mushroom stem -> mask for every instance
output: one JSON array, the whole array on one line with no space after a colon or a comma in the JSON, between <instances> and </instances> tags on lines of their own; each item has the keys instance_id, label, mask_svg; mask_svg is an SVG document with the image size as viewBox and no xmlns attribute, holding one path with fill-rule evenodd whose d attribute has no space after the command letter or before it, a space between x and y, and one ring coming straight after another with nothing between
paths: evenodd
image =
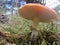
<instances>
[{"instance_id":1,"label":"mushroom stem","mask_svg":"<svg viewBox=\"0 0 60 45\"><path fill-rule=\"evenodd\" d=\"M34 17L33 20L32 30L39 30L38 26L39 20L39 18L38 17Z\"/></svg>"},{"instance_id":2,"label":"mushroom stem","mask_svg":"<svg viewBox=\"0 0 60 45\"><path fill-rule=\"evenodd\" d=\"M34 40L35 39L37 38L38 34L39 27L38 29L39 18L38 17L34 17L33 20L33 25L31 27L31 32L32 30L31 37L31 41L33 37Z\"/></svg>"}]
</instances>

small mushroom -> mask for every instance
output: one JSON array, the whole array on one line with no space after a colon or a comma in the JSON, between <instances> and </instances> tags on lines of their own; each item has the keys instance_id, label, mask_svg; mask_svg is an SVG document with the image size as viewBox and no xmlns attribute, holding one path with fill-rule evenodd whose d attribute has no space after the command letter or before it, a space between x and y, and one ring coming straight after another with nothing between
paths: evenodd
<instances>
[{"instance_id":1,"label":"small mushroom","mask_svg":"<svg viewBox=\"0 0 60 45\"><path fill-rule=\"evenodd\" d=\"M25 4L25 5L20 7L18 10L19 15L24 18L30 20L32 20L34 25L32 26L35 27L36 29L36 27L39 22L43 22L46 23L54 21L58 16L56 12L52 9L51 9L48 7L40 4L34 3L28 3L30 4Z\"/></svg>"}]
</instances>

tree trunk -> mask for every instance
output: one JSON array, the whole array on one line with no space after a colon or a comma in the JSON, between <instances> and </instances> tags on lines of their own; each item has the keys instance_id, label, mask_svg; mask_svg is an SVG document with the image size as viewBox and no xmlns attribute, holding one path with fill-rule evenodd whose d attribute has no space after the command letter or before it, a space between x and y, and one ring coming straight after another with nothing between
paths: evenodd
<instances>
[{"instance_id":1,"label":"tree trunk","mask_svg":"<svg viewBox=\"0 0 60 45\"><path fill-rule=\"evenodd\" d=\"M39 3L43 5L47 4L46 3L46 0L26 0L27 3Z\"/></svg>"}]
</instances>

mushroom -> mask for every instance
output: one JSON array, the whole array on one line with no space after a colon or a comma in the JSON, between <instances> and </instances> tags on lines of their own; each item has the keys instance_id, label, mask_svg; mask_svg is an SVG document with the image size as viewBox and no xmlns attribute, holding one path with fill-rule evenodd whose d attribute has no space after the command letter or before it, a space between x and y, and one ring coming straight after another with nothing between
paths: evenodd
<instances>
[{"instance_id":1,"label":"mushroom","mask_svg":"<svg viewBox=\"0 0 60 45\"><path fill-rule=\"evenodd\" d=\"M19 15L24 18L30 20L34 21L33 22L33 26L31 27L37 28L37 24L40 22L42 22L46 23L54 21L58 16L56 12L52 9L51 9L48 7L40 4L34 3L28 3L30 4L25 4L25 5L20 7L18 10Z\"/></svg>"}]
</instances>

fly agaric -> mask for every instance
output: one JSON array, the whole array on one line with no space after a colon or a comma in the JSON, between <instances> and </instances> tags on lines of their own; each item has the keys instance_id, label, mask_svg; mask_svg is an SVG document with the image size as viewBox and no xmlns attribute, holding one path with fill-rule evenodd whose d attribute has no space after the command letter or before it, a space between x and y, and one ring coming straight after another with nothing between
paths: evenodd
<instances>
[{"instance_id":1,"label":"fly agaric","mask_svg":"<svg viewBox=\"0 0 60 45\"><path fill-rule=\"evenodd\" d=\"M23 5L25 6L21 6L18 10L19 15L24 18L29 20L33 20L33 27L37 28L36 27L39 22L45 22L46 23L51 22L57 18L57 14L54 10L49 8L49 7L41 5L42 4L30 3L28 4Z\"/></svg>"}]
</instances>

